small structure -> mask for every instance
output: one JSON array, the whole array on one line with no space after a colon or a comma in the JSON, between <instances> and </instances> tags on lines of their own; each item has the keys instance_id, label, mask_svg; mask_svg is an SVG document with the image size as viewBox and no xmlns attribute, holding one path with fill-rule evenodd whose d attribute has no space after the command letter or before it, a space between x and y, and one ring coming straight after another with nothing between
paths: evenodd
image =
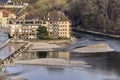
<instances>
[{"instance_id":1,"label":"small structure","mask_svg":"<svg viewBox=\"0 0 120 80\"><path fill-rule=\"evenodd\" d=\"M0 10L0 21L1 27L8 27L8 25L12 19L16 19L16 14L7 10Z\"/></svg>"}]
</instances>

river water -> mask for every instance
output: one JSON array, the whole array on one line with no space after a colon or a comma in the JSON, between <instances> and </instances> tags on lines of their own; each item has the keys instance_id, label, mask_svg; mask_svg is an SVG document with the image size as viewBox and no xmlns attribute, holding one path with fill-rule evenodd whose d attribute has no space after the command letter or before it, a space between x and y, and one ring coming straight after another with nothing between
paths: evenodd
<instances>
[{"instance_id":1,"label":"river water","mask_svg":"<svg viewBox=\"0 0 120 80\"><path fill-rule=\"evenodd\" d=\"M120 80L120 53L118 52L100 53L90 53L92 54L84 53L85 54L80 53L64 52L25 52L23 56L18 59L20 60L24 60L39 59L44 58L44 59L48 58L57 59L63 59L67 61L83 61L92 66L90 67L67 67L53 66L49 66L31 65L27 65L17 64L14 66L9 67L5 67L6 69L12 77L15 76L21 76L26 78L30 80ZM87 35L88 36L84 35L87 36L81 39L83 40L79 40L76 42L71 44L71 46L65 51L68 51L75 47L80 46L86 46L84 45L99 43L104 42L109 43L110 47L115 49L113 50L119 51L120 49L120 44L119 40L109 39L105 38L104 40L100 41L95 41L93 36ZM5 52L0 52L3 53ZM8 49L9 51L9 48Z\"/></svg>"},{"instance_id":2,"label":"river water","mask_svg":"<svg viewBox=\"0 0 120 80\"><path fill-rule=\"evenodd\" d=\"M24 57L18 59L24 60L39 59L44 58L48 58L63 59L69 61L84 61L88 63L88 64L92 66L88 68L83 66L84 67L64 67L52 66L48 66L30 65L25 65L17 64L16 66L10 67L6 67L10 74L17 74L13 76L18 76L18 75L26 78L30 80L120 80L120 64L119 59L117 61L116 58L120 58L117 56L119 55L120 57L120 53L113 53L115 52L109 53L104 53L84 54L78 53L60 52L32 52L30 53L26 53L25 52Z\"/></svg>"}]
</instances>

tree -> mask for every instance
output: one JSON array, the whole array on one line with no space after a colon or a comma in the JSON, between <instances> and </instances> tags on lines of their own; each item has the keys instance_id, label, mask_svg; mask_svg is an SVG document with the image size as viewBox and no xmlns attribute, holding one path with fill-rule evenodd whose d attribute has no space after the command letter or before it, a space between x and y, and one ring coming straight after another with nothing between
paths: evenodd
<instances>
[{"instance_id":1,"label":"tree","mask_svg":"<svg viewBox=\"0 0 120 80\"><path fill-rule=\"evenodd\" d=\"M37 38L40 39L47 39L48 37L48 33L47 28L43 26L39 26L39 28L37 30Z\"/></svg>"}]
</instances>

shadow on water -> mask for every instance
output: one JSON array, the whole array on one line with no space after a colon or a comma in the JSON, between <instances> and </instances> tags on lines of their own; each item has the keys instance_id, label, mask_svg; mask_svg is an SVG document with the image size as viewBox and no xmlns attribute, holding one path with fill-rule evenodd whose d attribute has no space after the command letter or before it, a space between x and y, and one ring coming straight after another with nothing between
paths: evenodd
<instances>
[{"instance_id":1,"label":"shadow on water","mask_svg":"<svg viewBox=\"0 0 120 80\"><path fill-rule=\"evenodd\" d=\"M110 71L114 71L120 74L120 63L119 65L120 61L120 53L115 52L101 53L77 53L61 52L31 52L27 53L27 51L21 59L26 60L35 59L48 58L63 59L69 61L82 61L86 62L93 67L90 68L94 69L105 70ZM53 69L51 68L50 68L51 70Z\"/></svg>"},{"instance_id":2,"label":"shadow on water","mask_svg":"<svg viewBox=\"0 0 120 80\"><path fill-rule=\"evenodd\" d=\"M48 53L49 52L37 52L38 58L46 58Z\"/></svg>"},{"instance_id":3,"label":"shadow on water","mask_svg":"<svg viewBox=\"0 0 120 80\"><path fill-rule=\"evenodd\" d=\"M70 53L75 55L71 56L71 59L74 60L81 60L86 62L92 66L92 69L96 69L110 71L114 71L120 74L120 63L119 65L120 61L120 53L116 52L110 52L106 53L92 53L94 54L87 53L89 54L85 53L86 54L82 53L84 54L74 53Z\"/></svg>"},{"instance_id":4,"label":"shadow on water","mask_svg":"<svg viewBox=\"0 0 120 80\"><path fill-rule=\"evenodd\" d=\"M87 53L78 53L60 52L27 52L19 59L24 60L39 59L48 58L63 59L69 61L82 61L86 62L93 67L88 68L72 67L67 67L49 66L45 66L27 65L19 65L21 64L14 66L16 67L8 68L12 71L17 71L22 69L24 70L28 70L29 72L24 74L23 72L22 76L23 75L31 80L39 80L37 79L46 80L102 80L110 78L119 78L120 74L120 53L115 52L103 53L91 53L93 54ZM86 76L87 74L87 78Z\"/></svg>"}]
</instances>

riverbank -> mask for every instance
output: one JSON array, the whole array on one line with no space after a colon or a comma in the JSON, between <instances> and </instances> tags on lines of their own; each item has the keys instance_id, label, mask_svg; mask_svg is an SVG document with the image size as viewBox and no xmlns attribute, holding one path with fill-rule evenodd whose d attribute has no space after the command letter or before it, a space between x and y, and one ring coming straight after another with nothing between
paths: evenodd
<instances>
[{"instance_id":1,"label":"riverbank","mask_svg":"<svg viewBox=\"0 0 120 80\"><path fill-rule=\"evenodd\" d=\"M29 48L29 51L52 51L64 49L65 47L69 46L70 42L71 44L70 40L52 40L48 41L50 40L47 40L43 41L45 40L41 40L36 42L35 41L29 42L28 41L29 45L33 45Z\"/></svg>"},{"instance_id":2,"label":"riverbank","mask_svg":"<svg viewBox=\"0 0 120 80\"><path fill-rule=\"evenodd\" d=\"M58 66L71 67L92 67L85 62L81 61L67 61L63 59L47 58L43 58L45 59L35 59L29 60L17 61L14 63L19 64L33 65L47 66Z\"/></svg>"}]
</instances>

